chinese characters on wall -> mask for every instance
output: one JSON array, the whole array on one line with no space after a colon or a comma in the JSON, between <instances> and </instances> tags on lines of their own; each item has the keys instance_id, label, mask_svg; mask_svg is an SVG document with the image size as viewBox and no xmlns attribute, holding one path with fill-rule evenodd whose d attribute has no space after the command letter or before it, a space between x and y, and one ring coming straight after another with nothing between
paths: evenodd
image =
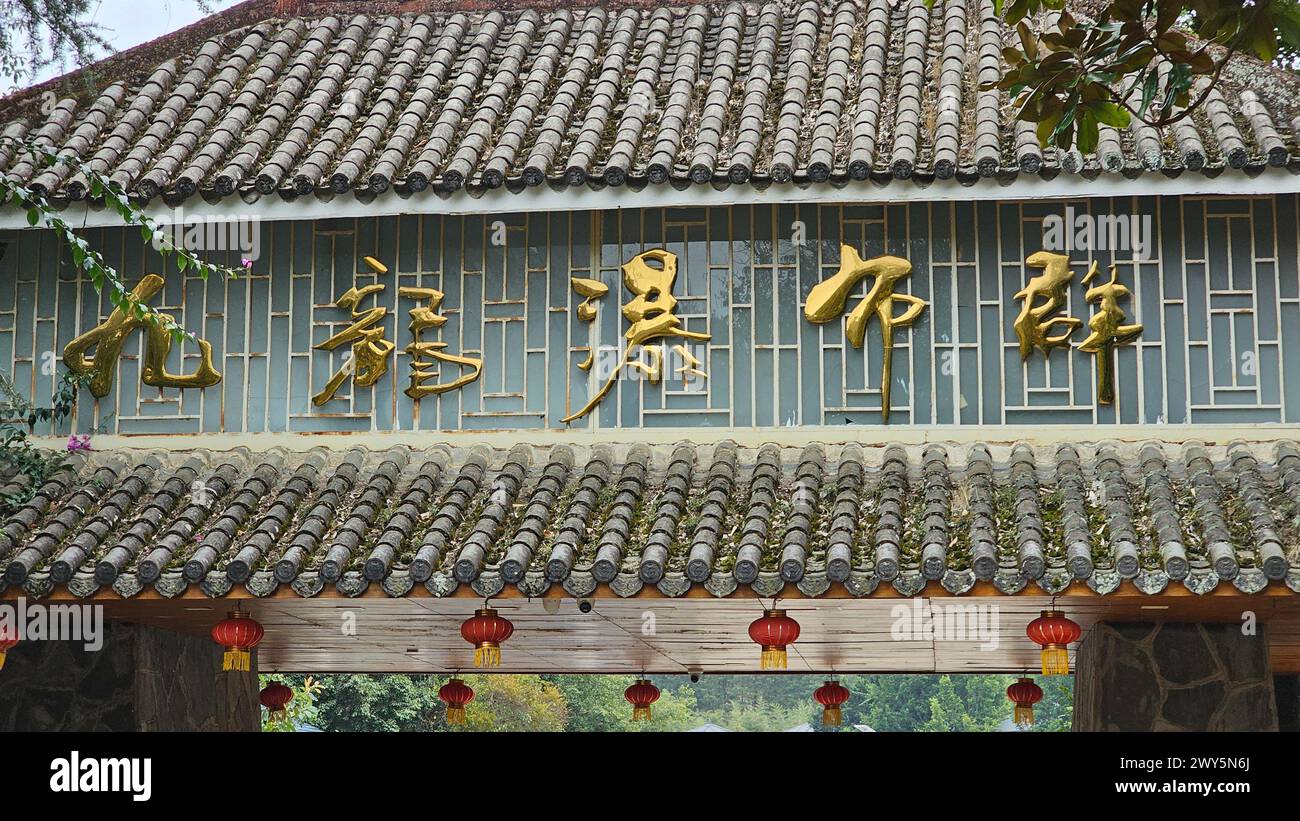
<instances>
[{"instance_id":1,"label":"chinese characters on wall","mask_svg":"<svg viewBox=\"0 0 1300 821\"><path fill-rule=\"evenodd\" d=\"M1065 313L1069 287L1074 279L1068 256L1039 250L1025 261L1030 268L1043 268L1043 274L1031 278L1025 287L1014 296L1022 303L1021 311L1013 325L1019 340L1021 360L1027 360L1036 346L1047 356L1054 347L1069 347L1071 334L1083 324L1081 320ZM1108 405L1114 401L1114 347L1134 341L1143 331L1142 324L1124 324L1128 316L1118 302L1130 295L1129 289L1118 282L1118 268L1111 264L1109 281L1089 288L1085 294L1085 302L1099 306L1087 323L1091 332L1079 346L1079 350L1096 355L1098 402ZM1099 264L1093 262L1081 283L1086 286L1096 279ZM1052 336L1052 329L1058 325L1065 329Z\"/></svg>"},{"instance_id":2,"label":"chinese characters on wall","mask_svg":"<svg viewBox=\"0 0 1300 821\"><path fill-rule=\"evenodd\" d=\"M588 355L576 365L597 388L584 405L562 417L567 424L587 416L606 398L618 380L630 373L655 385L671 374L689 385L707 380L701 349L713 335L686 328L676 309L677 256L660 248L638 254L622 265L622 284L629 297L619 308L627 327L607 366L594 369L595 345L574 347ZM862 349L873 318L880 334L882 352L880 390L882 421L890 420L894 332L913 326L927 308L926 300L901 290L913 268L907 259L886 255L864 260L853 246L841 245L839 270L812 288L803 307L803 318L816 325L845 318L845 337L854 348ZM64 349L64 361L72 372L91 375L90 389L97 398L110 393L126 339L138 328L146 334L140 380L151 387L204 388L220 383L209 342L198 338L199 362L193 373L172 373L165 367L174 342L166 329L143 316L134 306L145 305L163 288L164 278L149 273L129 292L126 306L114 310L105 321L72 340ZM374 386L388 371L397 345L385 337L389 308L375 303L389 285L377 283L350 288L335 299L332 308L350 312L348 325L313 347L323 351L347 350L342 363L311 398L314 406L326 406L349 379L357 387ZM432 287L398 287L399 305L405 305L412 339L404 350L410 357L405 394L415 400L461 389L481 378L485 359L449 350L450 343L436 337L448 319L440 310L446 294ZM1026 268L1037 271L1013 297L1022 304L1013 324L1022 360L1028 360L1036 348L1048 357L1054 348L1071 348L1073 334L1086 323L1069 313L1068 302L1075 275L1067 255L1040 250L1025 259ZM1121 303L1132 295L1112 264L1108 280L1100 281L1095 261L1081 280L1086 304L1096 307L1086 322L1089 332L1077 349L1095 356L1099 403L1114 402L1114 349L1138 339L1144 326L1130 323ZM569 287L580 298L574 312L579 322L594 323L611 288L599 280L572 276ZM363 260L375 274L387 274L388 268L372 257ZM865 280L867 292L851 305Z\"/></svg>"}]
</instances>

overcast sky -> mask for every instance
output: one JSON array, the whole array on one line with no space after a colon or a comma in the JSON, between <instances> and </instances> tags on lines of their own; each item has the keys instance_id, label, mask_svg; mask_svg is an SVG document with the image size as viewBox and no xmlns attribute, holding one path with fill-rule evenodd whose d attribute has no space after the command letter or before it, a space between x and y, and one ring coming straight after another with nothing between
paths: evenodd
<instances>
[{"instance_id":1,"label":"overcast sky","mask_svg":"<svg viewBox=\"0 0 1300 821\"><path fill-rule=\"evenodd\" d=\"M101 27L101 34L116 50L121 51L179 29L202 18L205 14L194 0L99 0L91 4L92 12L91 22ZM24 80L21 85L31 85L61 74L65 71L56 65L46 69L34 80ZM210 0L210 6L215 12L231 6L239 0ZM4 90L17 84L13 77L0 77ZM68 64L66 70L73 70L76 65Z\"/></svg>"}]
</instances>

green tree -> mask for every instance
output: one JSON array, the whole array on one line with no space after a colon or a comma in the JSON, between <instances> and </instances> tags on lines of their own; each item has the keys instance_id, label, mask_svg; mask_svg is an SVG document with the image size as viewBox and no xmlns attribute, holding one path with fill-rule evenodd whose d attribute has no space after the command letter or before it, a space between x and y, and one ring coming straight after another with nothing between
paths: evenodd
<instances>
[{"instance_id":1,"label":"green tree","mask_svg":"<svg viewBox=\"0 0 1300 821\"><path fill-rule=\"evenodd\" d=\"M986 82L981 89L996 88L1010 92L1020 120L1036 123L1039 142L1067 149L1076 143L1085 154L1096 150L1101 125L1124 128L1135 118L1155 127L1169 125L1188 116L1205 102L1233 56L1244 53L1262 60L1292 60L1300 43L1300 5L1294 0L1118 0L1093 4L1092 15L1075 17L1067 8L1066 0L995 0L995 7L1017 31L1019 44L1002 50L1008 68L999 80Z\"/></svg>"},{"instance_id":2,"label":"green tree","mask_svg":"<svg viewBox=\"0 0 1300 821\"><path fill-rule=\"evenodd\" d=\"M466 724L452 729L468 731L519 732L563 732L568 720L568 709L561 689L539 675L510 675L474 675L465 677L465 681L475 692L475 698L466 708Z\"/></svg>"}]
</instances>

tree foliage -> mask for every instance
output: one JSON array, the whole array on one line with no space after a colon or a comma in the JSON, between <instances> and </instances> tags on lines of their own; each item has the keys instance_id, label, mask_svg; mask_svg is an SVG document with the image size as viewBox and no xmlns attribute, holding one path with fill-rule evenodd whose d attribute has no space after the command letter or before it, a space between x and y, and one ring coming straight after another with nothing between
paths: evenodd
<instances>
[{"instance_id":1,"label":"tree foliage","mask_svg":"<svg viewBox=\"0 0 1300 821\"><path fill-rule=\"evenodd\" d=\"M653 706L653 720L634 722L622 692L635 680L630 676L572 675L471 675L463 677L476 693L466 710L466 725L448 727L437 693L448 677L397 675L319 675L312 724L330 731L510 731L627 732L681 731L712 723L733 731L784 731L806 724L820 730L820 710L810 696L823 677L806 675L707 676L691 685L684 676L654 676L663 694ZM993 731L1005 729L1012 710L1004 691L1014 678L1000 675L890 675L849 676L842 679L853 695L844 707L844 731L863 724L879 731ZM1036 731L1069 730L1072 679L1068 677L1039 678L1046 696L1037 709ZM304 684L303 677L281 677L298 691Z\"/></svg>"},{"instance_id":2,"label":"tree foliage","mask_svg":"<svg viewBox=\"0 0 1300 821\"><path fill-rule=\"evenodd\" d=\"M102 34L102 27L92 24L89 19L98 3L91 0L0 0L0 73L22 80L29 80L51 65L67 66L69 62L79 66L85 64L110 47Z\"/></svg>"},{"instance_id":3,"label":"tree foliage","mask_svg":"<svg viewBox=\"0 0 1300 821\"><path fill-rule=\"evenodd\" d=\"M1153 126L1169 125L1188 116L1205 101L1230 59L1244 52L1267 62L1300 48L1300 4L1291 0L1108 0L1092 18L1076 17L1067 10L1065 0L998 0L997 4L1007 23L1015 26L1019 44L1005 47L1002 54L1008 67L999 80L982 84L983 89L997 88L1011 93L1018 119L1035 124L1040 143L1067 149L1075 144L1084 153L1096 150L1101 125L1124 128L1135 118Z\"/></svg>"}]
</instances>

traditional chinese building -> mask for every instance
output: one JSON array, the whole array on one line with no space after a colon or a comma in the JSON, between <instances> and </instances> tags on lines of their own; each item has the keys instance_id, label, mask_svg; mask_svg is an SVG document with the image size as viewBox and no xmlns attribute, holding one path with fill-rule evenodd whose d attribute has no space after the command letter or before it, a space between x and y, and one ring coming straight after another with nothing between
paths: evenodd
<instances>
[{"instance_id":1,"label":"traditional chinese building","mask_svg":"<svg viewBox=\"0 0 1300 821\"><path fill-rule=\"evenodd\" d=\"M132 298L170 315L196 338L182 343L111 304L69 266L69 251L15 212L0 216L0 363L25 395L48 398L64 370L88 374L71 426L92 444L0 523L0 599L104 605L116 675L107 686L98 656L20 643L0 677L0 704L37 704L51 679L69 682L79 710L49 713L49 726L252 726L257 671L455 671L476 663L460 626L488 601L514 631L500 646L500 671L661 673L758 671L763 657L746 628L776 601L802 628L784 663L804 672L1020 671L1040 665L1025 625L1053 605L1083 627L1070 649L1078 728L1271 728L1296 722L1300 657L1300 275L1297 77L1236 57L1201 109L1165 129L1102 127L1096 153L1040 148L1031 124L1015 122L1005 93L985 88L1014 38L986 0L660 3L250 1L3 104L3 133L76 155L126 188L185 245L241 274L205 280L175 267L95 202L77 173L6 153L7 174L50 195L135 291ZM236 607L266 630L249 671L224 674L208 631ZM993 644L939 629L940 616L992 609L1001 633ZM150 675L172 669L196 701L178 704Z\"/></svg>"}]
</instances>

